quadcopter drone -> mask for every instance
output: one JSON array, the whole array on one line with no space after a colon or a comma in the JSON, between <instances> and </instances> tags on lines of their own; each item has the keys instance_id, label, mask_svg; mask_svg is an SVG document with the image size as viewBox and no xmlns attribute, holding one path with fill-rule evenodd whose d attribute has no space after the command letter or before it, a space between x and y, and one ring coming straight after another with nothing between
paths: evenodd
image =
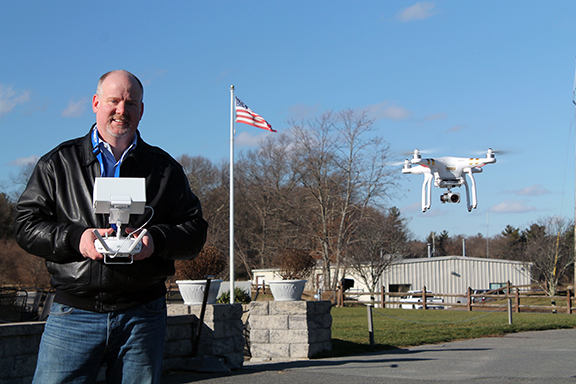
<instances>
[{"instance_id":1,"label":"quadcopter drone","mask_svg":"<svg viewBox=\"0 0 576 384\"><path fill-rule=\"evenodd\" d=\"M422 190L422 211L425 212L431 207L431 182L434 178L434 186L447 189L440 198L442 203L460 203L460 194L451 192L452 188L464 185L466 189L467 207L469 212L477 207L477 200L475 180L473 174L483 172L482 167L487 164L491 164L496 162L494 151L488 148L485 158L463 158L455 157L425 158L423 159L419 150L415 149L411 160L406 159L403 166L402 173L407 174L424 174L424 179ZM472 202L470 202L470 190L465 175L469 176L471 183L471 195Z\"/></svg>"}]
</instances>

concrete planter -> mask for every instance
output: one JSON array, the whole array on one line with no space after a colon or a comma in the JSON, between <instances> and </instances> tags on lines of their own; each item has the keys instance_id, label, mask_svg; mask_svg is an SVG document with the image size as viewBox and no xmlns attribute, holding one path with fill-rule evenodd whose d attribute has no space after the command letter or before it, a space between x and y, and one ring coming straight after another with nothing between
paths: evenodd
<instances>
[{"instance_id":1,"label":"concrete planter","mask_svg":"<svg viewBox=\"0 0 576 384\"><path fill-rule=\"evenodd\" d=\"M180 293L186 305L193 305L202 304L206 285L206 280L177 280L176 282L179 288ZM213 304L216 302L217 296L222 280L210 280L210 289L208 295L207 304Z\"/></svg>"},{"instance_id":2,"label":"concrete planter","mask_svg":"<svg viewBox=\"0 0 576 384\"><path fill-rule=\"evenodd\" d=\"M332 348L331 330L332 318L330 313L331 307L331 301L309 301L301 300L280 302L276 301L254 301L250 303L250 314L249 318L250 334L250 345L251 361L255 362L264 361L286 361L311 358L321 352Z\"/></svg>"},{"instance_id":3,"label":"concrete planter","mask_svg":"<svg viewBox=\"0 0 576 384\"><path fill-rule=\"evenodd\" d=\"M268 282L275 301L296 301L300 300L304 290L305 284L308 280L277 280L275 281L270 281Z\"/></svg>"}]
</instances>

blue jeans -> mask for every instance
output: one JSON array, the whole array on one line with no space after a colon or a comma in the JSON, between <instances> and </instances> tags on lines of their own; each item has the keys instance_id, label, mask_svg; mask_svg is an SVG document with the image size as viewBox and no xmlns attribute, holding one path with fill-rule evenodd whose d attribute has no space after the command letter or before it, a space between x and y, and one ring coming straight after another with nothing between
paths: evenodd
<instances>
[{"instance_id":1,"label":"blue jeans","mask_svg":"<svg viewBox=\"0 0 576 384\"><path fill-rule=\"evenodd\" d=\"M149 383L160 383L162 371L163 351L166 326L166 304L164 297L144 305L122 311L107 313L99 313L82 310L56 303L52 307L42 337L33 384L95 383L101 366L107 364L106 377L108 383L138 384Z\"/></svg>"}]
</instances>

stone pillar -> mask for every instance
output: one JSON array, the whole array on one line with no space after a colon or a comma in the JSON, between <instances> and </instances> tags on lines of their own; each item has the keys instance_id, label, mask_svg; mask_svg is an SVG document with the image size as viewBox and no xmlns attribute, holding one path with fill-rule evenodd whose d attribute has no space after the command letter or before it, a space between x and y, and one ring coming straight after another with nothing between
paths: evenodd
<instances>
[{"instance_id":1,"label":"stone pillar","mask_svg":"<svg viewBox=\"0 0 576 384\"><path fill-rule=\"evenodd\" d=\"M226 365L231 369L237 369L242 367L244 359L244 342L242 317L243 309L241 304L208 304L206 308L197 357L206 356L220 357L225 359ZM170 320L173 325L181 324L172 331L169 322L165 352L165 358L177 358L168 365L169 369L188 368L184 357L191 357L193 338L196 333L202 305L181 305L169 305L169 315L174 318ZM195 321L188 327L182 328L183 323L188 323L191 316ZM183 359L185 363L178 367L178 361L182 362ZM189 315L187 316L173 316L175 315Z\"/></svg>"},{"instance_id":2,"label":"stone pillar","mask_svg":"<svg viewBox=\"0 0 576 384\"><path fill-rule=\"evenodd\" d=\"M331 349L331 330L332 318L330 314L331 306L331 301L264 301L250 303L250 313L249 317L251 361L284 361L302 359L307 359L323 351Z\"/></svg>"}]
</instances>

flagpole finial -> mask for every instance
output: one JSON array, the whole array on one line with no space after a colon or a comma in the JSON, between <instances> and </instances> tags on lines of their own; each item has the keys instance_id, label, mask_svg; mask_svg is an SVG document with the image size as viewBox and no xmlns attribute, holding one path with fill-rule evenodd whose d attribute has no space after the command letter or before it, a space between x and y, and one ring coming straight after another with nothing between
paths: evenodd
<instances>
[{"instance_id":1,"label":"flagpole finial","mask_svg":"<svg viewBox=\"0 0 576 384\"><path fill-rule=\"evenodd\" d=\"M231 91L235 89L234 85L231 85L230 88Z\"/></svg>"}]
</instances>

